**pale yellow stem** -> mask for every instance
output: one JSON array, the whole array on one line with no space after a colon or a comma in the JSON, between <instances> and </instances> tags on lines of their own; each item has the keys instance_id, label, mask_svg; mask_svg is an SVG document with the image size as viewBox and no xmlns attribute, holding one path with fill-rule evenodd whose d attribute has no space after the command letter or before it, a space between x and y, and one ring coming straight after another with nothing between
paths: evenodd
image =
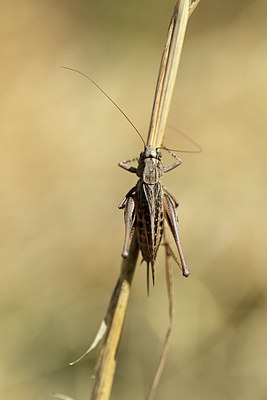
<instances>
[{"instance_id":1,"label":"pale yellow stem","mask_svg":"<svg viewBox=\"0 0 267 400\"><path fill-rule=\"evenodd\" d=\"M147 141L147 145L151 145L159 148L162 144L167 120L177 73L180 60L182 49L189 13L191 14L197 5L189 0L181 0L176 3L173 16L172 15L166 43L162 57L156 89L150 124Z\"/></svg>"},{"instance_id":2,"label":"pale yellow stem","mask_svg":"<svg viewBox=\"0 0 267 400\"><path fill-rule=\"evenodd\" d=\"M91 400L109 400L113 381L116 364L116 357L122 330L127 308L130 291L131 283L135 269L139 249L136 234L134 234L131 244L128 257L123 261L120 275L112 295L108 309L104 320L107 326L107 330L102 343L99 358L95 369L93 387L91 393Z\"/></svg>"}]
</instances>

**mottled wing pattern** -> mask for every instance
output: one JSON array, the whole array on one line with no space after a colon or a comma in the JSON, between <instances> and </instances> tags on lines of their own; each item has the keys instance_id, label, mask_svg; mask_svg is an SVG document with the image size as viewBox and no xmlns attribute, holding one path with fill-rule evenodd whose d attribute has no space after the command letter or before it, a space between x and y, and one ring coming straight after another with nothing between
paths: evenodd
<instances>
[{"instance_id":1,"label":"mottled wing pattern","mask_svg":"<svg viewBox=\"0 0 267 400\"><path fill-rule=\"evenodd\" d=\"M144 261L151 264L152 272L152 278L154 284L154 265L158 249L161 241L163 229L163 195L161 183L158 183L151 185L145 183L141 180L139 180L136 189L136 228L139 245Z\"/></svg>"}]
</instances>

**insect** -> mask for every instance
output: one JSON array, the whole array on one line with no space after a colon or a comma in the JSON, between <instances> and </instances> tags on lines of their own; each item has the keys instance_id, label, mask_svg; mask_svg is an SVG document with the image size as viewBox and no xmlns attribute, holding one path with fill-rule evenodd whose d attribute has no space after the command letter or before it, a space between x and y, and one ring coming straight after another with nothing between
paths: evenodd
<instances>
[{"instance_id":1,"label":"insect","mask_svg":"<svg viewBox=\"0 0 267 400\"><path fill-rule=\"evenodd\" d=\"M186 277L190 274L184 258L180 241L178 227L178 220L176 210L179 204L175 198L160 181L163 174L172 170L181 164L181 159L171 150L161 146L161 148L168 151L177 161L167 166L163 165L160 149L150 145L146 145L143 138L140 133L132 122L120 107L107 95L103 89L88 76L82 72L73 68L61 66L62 68L73 71L85 77L99 89L113 104L124 116L132 126L139 136L144 144L144 151L140 153L140 157L122 161L118 165L127 171L132 173L136 173L139 179L136 185L128 192L119 205L119 209L124 209L125 235L122 256L125 259L128 255L132 230L136 228L139 246L144 260L147 264L147 288L149 291L149 267L151 266L153 286L155 281L155 273L154 269L156 257L163 234L164 224L164 220L166 219L170 228L176 244L180 259L183 275ZM128 165L128 162L138 161L138 168ZM200 146L191 139L188 139L192 142L202 150ZM184 151L187 152L196 152L194 151Z\"/></svg>"},{"instance_id":2,"label":"insect","mask_svg":"<svg viewBox=\"0 0 267 400\"><path fill-rule=\"evenodd\" d=\"M124 210L125 234L122 257L126 258L128 256L131 234L134 228L136 229L139 246L144 260L147 264L147 284L149 290L149 268L151 265L152 278L153 286L155 281L155 277L154 266L158 250L162 237L164 226L164 219L166 219L170 228L176 244L180 259L183 274L186 278L190 273L187 267L183 254L178 231L178 220L175 208L179 206L176 199L160 181L164 173L168 172L181 165L181 159L172 151L165 148L177 161L167 166L163 166L161 151L153 146L149 145L145 145L144 149L139 158L121 161L118 165L127 171L132 173L136 173L139 179L137 183L126 195L120 203L119 208ZM128 165L127 163L138 160L138 168Z\"/></svg>"}]
</instances>

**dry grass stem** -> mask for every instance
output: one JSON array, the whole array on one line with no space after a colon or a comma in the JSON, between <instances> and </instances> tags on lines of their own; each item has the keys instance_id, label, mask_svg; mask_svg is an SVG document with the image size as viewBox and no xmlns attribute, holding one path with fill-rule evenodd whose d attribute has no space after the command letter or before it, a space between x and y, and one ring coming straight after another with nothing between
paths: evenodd
<instances>
[{"instance_id":1,"label":"dry grass stem","mask_svg":"<svg viewBox=\"0 0 267 400\"><path fill-rule=\"evenodd\" d=\"M188 19L195 9L200 0L193 2L189 0L181 0L176 3L173 16L172 16L168 32L166 44L162 56L159 72L151 118L148 136L147 140L147 144L157 147L161 146L163 142L164 134L173 92L180 60L185 33L187 25Z\"/></svg>"},{"instance_id":2,"label":"dry grass stem","mask_svg":"<svg viewBox=\"0 0 267 400\"><path fill-rule=\"evenodd\" d=\"M91 400L105 400L109 399L116 365L116 355L126 313L130 290L131 283L135 269L139 249L136 234L134 234L130 247L129 256L123 260L122 265L121 272L113 292L106 315L104 319L107 329L104 339L101 346L100 353L93 378L94 380L91 395Z\"/></svg>"},{"instance_id":3,"label":"dry grass stem","mask_svg":"<svg viewBox=\"0 0 267 400\"><path fill-rule=\"evenodd\" d=\"M54 397L61 400L76 400L66 395L59 393L54 393L53 396Z\"/></svg>"},{"instance_id":4,"label":"dry grass stem","mask_svg":"<svg viewBox=\"0 0 267 400\"><path fill-rule=\"evenodd\" d=\"M200 0L192 0L190 5L189 12L189 17L191 16L198 4L199 4Z\"/></svg>"}]
</instances>

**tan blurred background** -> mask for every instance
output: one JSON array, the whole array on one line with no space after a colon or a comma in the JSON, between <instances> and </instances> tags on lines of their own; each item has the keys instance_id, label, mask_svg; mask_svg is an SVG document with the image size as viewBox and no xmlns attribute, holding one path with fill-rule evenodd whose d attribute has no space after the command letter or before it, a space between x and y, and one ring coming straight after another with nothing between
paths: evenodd
<instances>
[{"instance_id":1,"label":"tan blurred background","mask_svg":"<svg viewBox=\"0 0 267 400\"><path fill-rule=\"evenodd\" d=\"M77 400L88 399L97 350L76 366L70 367L67 363L78 357L90 344L99 326L119 272L123 233L123 213L116 208L124 194L134 185L137 178L116 167L118 161L138 155L142 149L142 143L126 120L100 92L80 75L58 68L62 65L78 68L96 80L129 116L146 137L160 60L174 0L138 1L37 1L23 0L12 2L1 1L1 82L0 115L1 261L0 398L7 400L50 399L53 392L63 393ZM201 155L181 154L183 166L164 177L164 182L180 201L179 217L184 252L192 275L186 281L174 265L176 323L169 356L156 399L221 400L267 399L266 248L266 163L267 3L263 0L203 0L189 22L169 122L203 145L204 151ZM156 286L147 299L144 265L137 267L124 333L119 352L119 360L112 399L143 400L153 376L168 322L168 309L162 250L156 268ZM193 148L179 133L168 130L165 143L172 148Z\"/></svg>"}]
</instances>

